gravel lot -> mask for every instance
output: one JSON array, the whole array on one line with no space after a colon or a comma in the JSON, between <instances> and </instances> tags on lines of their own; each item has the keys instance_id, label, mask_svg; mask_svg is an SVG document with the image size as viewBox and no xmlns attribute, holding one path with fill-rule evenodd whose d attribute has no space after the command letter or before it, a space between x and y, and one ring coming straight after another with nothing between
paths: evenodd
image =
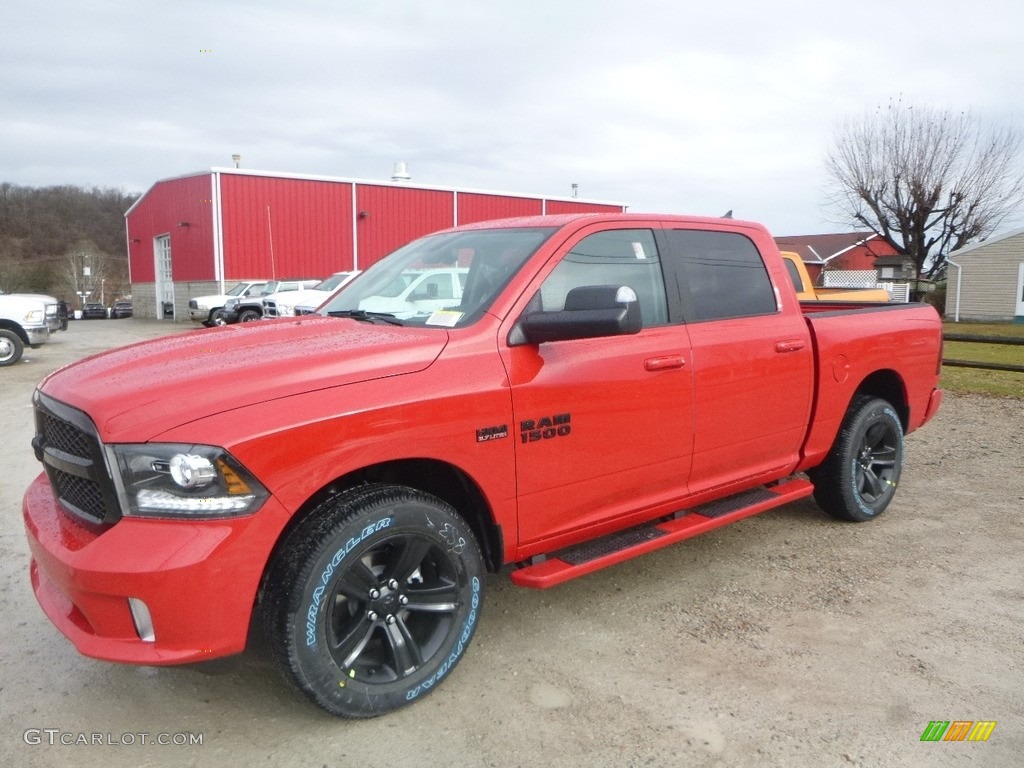
<instances>
[{"instance_id":1,"label":"gravel lot","mask_svg":"<svg viewBox=\"0 0 1024 768\"><path fill-rule=\"evenodd\" d=\"M45 619L28 586L28 551L20 518L20 495L40 469L31 452L31 389L44 375L69 361L114 345L187 330L184 326L134 319L77 322L12 368L0 369L1 509L7 524L0 535L0 604L6 627L0 638L0 724L5 765L148 766L583 766L1019 766L1024 764L1024 531L1024 401L949 395L938 419L910 437L902 487L889 511L873 524L842 524L825 517L810 501L794 504L545 592L518 589L502 574L489 577L482 619L473 645L449 681L421 703L372 721L336 721L289 691L258 648L237 657L200 666L155 669L112 665L83 658ZM920 737L930 720L995 720L998 724L985 743L922 743ZM171 742L201 738L201 745L153 744L164 733Z\"/></svg>"}]
</instances>

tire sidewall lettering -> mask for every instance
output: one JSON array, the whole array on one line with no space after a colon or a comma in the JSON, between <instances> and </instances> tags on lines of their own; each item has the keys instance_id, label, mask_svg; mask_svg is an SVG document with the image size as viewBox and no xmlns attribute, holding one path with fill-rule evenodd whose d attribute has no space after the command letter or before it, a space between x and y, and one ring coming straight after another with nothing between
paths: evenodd
<instances>
[{"instance_id":1,"label":"tire sidewall lettering","mask_svg":"<svg viewBox=\"0 0 1024 768\"><path fill-rule=\"evenodd\" d=\"M417 499L398 500L376 510L376 514L335 529L325 538L323 548L309 570L291 629L296 657L291 671L305 690L316 691L315 699L330 711L384 712L422 698L445 679L465 654L478 623L483 591L483 565L474 536L467 523L451 510L440 510ZM326 640L337 584L358 559L395 539L399 541L411 535L428 538L440 552L446 553L458 583L460 595L443 643L424 664L402 678L378 683L363 679L340 665Z\"/></svg>"},{"instance_id":2,"label":"tire sidewall lettering","mask_svg":"<svg viewBox=\"0 0 1024 768\"><path fill-rule=\"evenodd\" d=\"M405 697L406 701L411 701L415 699L422 693L430 689L448 673L459 659L473 634L478 616L478 610L480 599L480 579L473 575L471 582L472 595L470 612L466 619L458 642L456 646L431 677L406 692Z\"/></svg>"},{"instance_id":3,"label":"tire sidewall lettering","mask_svg":"<svg viewBox=\"0 0 1024 768\"><path fill-rule=\"evenodd\" d=\"M318 578L319 584L312 592L307 609L305 613L306 621L305 631L306 635L306 646L315 649L317 645L317 626L322 608L326 605L323 601L323 597L334 573L349 553L375 534L390 528L393 521L393 517L385 517L364 527L358 537L350 537L343 546L338 548Z\"/></svg>"}]
</instances>

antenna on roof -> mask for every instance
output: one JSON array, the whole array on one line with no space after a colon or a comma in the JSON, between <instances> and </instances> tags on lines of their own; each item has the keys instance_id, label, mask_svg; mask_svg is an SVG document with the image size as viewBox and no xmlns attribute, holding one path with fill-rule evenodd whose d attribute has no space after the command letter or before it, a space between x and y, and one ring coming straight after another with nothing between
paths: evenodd
<instances>
[{"instance_id":1,"label":"antenna on roof","mask_svg":"<svg viewBox=\"0 0 1024 768\"><path fill-rule=\"evenodd\" d=\"M734 210L730 209L720 218L728 219L732 219L733 217L733 211Z\"/></svg>"}]
</instances>

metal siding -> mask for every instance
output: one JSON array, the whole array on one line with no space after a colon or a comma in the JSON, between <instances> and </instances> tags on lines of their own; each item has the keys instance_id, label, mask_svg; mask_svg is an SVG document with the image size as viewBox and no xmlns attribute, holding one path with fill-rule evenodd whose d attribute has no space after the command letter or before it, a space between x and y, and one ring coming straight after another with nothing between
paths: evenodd
<instances>
[{"instance_id":1,"label":"metal siding","mask_svg":"<svg viewBox=\"0 0 1024 768\"><path fill-rule=\"evenodd\" d=\"M543 200L539 198L515 197L494 194L458 193L458 224L466 224L495 219L539 215L543 215Z\"/></svg>"},{"instance_id":2,"label":"metal siding","mask_svg":"<svg viewBox=\"0 0 1024 768\"><path fill-rule=\"evenodd\" d=\"M356 198L359 257L358 261L360 269L364 269L411 240L438 230L449 228L454 220L454 202L452 192L411 188L357 184Z\"/></svg>"},{"instance_id":3,"label":"metal siding","mask_svg":"<svg viewBox=\"0 0 1024 768\"><path fill-rule=\"evenodd\" d=\"M564 214L589 213L620 213L625 212L625 206L617 205L559 200L552 200L548 199L546 203L546 209L545 213L549 215Z\"/></svg>"},{"instance_id":4,"label":"metal siding","mask_svg":"<svg viewBox=\"0 0 1024 768\"><path fill-rule=\"evenodd\" d=\"M174 280L179 281L214 279L214 261L212 247L213 216L210 189L210 173L158 182L126 215L130 273L133 283L155 282L155 267L153 247L154 236L170 235ZM177 226L182 222L189 222L187 227Z\"/></svg>"},{"instance_id":5,"label":"metal siding","mask_svg":"<svg viewBox=\"0 0 1024 768\"><path fill-rule=\"evenodd\" d=\"M1024 262L1024 235L1018 235L977 246L973 250L958 257L956 253L951 254L952 259L962 265L963 273L961 280L960 313L961 318L1006 320L1014 317L1016 306L1016 292L1019 264ZM956 284L955 266L949 269L949 285L955 289L947 297L947 316L954 315L956 304L955 288Z\"/></svg>"},{"instance_id":6,"label":"metal siding","mask_svg":"<svg viewBox=\"0 0 1024 768\"><path fill-rule=\"evenodd\" d=\"M352 267L350 184L307 180L237 175L226 173L221 175L225 279L301 277L320 278Z\"/></svg>"}]
</instances>

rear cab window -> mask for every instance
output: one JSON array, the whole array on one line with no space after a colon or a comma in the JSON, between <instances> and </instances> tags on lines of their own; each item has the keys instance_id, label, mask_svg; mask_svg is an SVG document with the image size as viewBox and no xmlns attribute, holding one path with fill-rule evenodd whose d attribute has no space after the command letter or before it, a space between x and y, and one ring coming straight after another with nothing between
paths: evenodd
<instances>
[{"instance_id":1,"label":"rear cab window","mask_svg":"<svg viewBox=\"0 0 1024 768\"><path fill-rule=\"evenodd\" d=\"M680 229L667 229L666 234L670 249L672 265L676 272L681 297L687 307L687 320L694 322L775 314L779 309L776 294L759 251L749 238L739 233Z\"/></svg>"}]
</instances>

